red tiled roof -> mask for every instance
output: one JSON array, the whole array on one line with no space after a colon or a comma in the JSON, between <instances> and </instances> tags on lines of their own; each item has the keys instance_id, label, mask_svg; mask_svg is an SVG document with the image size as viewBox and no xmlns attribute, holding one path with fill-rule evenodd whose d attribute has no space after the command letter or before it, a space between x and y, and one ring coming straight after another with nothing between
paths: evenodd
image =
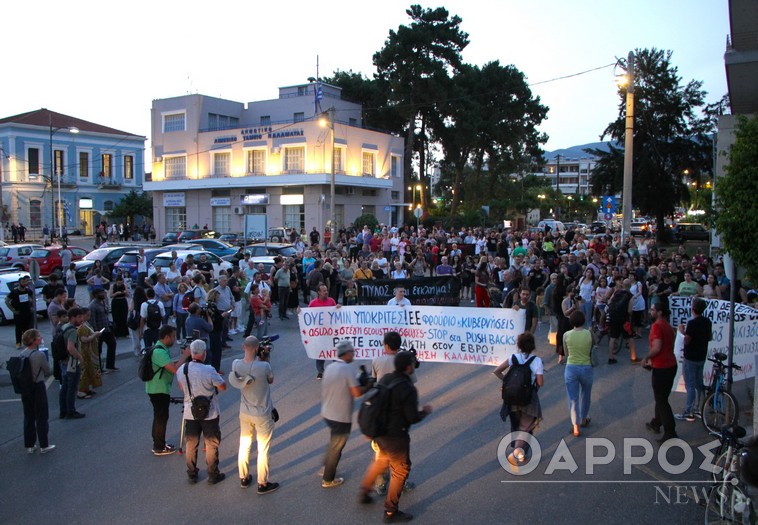
<instances>
[{"instance_id":1,"label":"red tiled roof","mask_svg":"<svg viewBox=\"0 0 758 525\"><path fill-rule=\"evenodd\" d=\"M11 123L39 126L47 128L51 125L56 128L62 128L75 127L84 132L93 132L110 134L140 136L70 116L55 112L43 108L38 110L0 119L0 124Z\"/></svg>"}]
</instances>

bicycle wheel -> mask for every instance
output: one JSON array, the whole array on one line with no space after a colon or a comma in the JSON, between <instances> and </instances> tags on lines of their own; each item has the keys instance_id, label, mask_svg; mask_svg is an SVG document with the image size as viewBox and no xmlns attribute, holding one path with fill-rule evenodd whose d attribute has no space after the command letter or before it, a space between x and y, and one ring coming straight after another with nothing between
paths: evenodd
<instances>
[{"instance_id":1,"label":"bicycle wheel","mask_svg":"<svg viewBox=\"0 0 758 525\"><path fill-rule=\"evenodd\" d=\"M730 393L723 391L709 394L706 398L702 408L702 422L708 432L720 432L723 427L736 423L738 409L736 400Z\"/></svg>"},{"instance_id":2,"label":"bicycle wheel","mask_svg":"<svg viewBox=\"0 0 758 525\"><path fill-rule=\"evenodd\" d=\"M705 517L704 521L705 525L719 525L729 523L730 515L729 509L730 493L731 484L727 483L719 483L711 488L706 505Z\"/></svg>"},{"instance_id":3,"label":"bicycle wheel","mask_svg":"<svg viewBox=\"0 0 758 525\"><path fill-rule=\"evenodd\" d=\"M737 485L732 488L728 505L729 513L730 523L738 525L752 525L754 516L755 516L751 501L741 485Z\"/></svg>"},{"instance_id":4,"label":"bicycle wheel","mask_svg":"<svg viewBox=\"0 0 758 525\"><path fill-rule=\"evenodd\" d=\"M727 464L727 460L730 454L732 453L730 449L727 449L720 453L715 456L716 458L713 463L715 472L711 472L711 476L715 484L722 482L726 474Z\"/></svg>"}]
</instances>

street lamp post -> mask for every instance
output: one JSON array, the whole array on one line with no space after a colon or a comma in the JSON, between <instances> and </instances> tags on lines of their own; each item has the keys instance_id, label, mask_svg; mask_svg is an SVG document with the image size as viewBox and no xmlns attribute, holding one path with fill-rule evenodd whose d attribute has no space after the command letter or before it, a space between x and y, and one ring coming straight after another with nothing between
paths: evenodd
<instances>
[{"instance_id":1,"label":"street lamp post","mask_svg":"<svg viewBox=\"0 0 758 525\"><path fill-rule=\"evenodd\" d=\"M52 116L50 116L49 123L49 144L50 166L51 202L52 231L55 231L55 222L57 214L59 239L63 239L62 225L63 221L63 217L61 193L61 180L63 173L63 165L61 165L60 173L55 174L55 163L53 145L53 135L58 131L65 129L74 134L79 133L79 129L73 126L63 127L54 127L52 123ZM53 188L53 177L57 175L58 208L55 207Z\"/></svg>"},{"instance_id":2,"label":"street lamp post","mask_svg":"<svg viewBox=\"0 0 758 525\"><path fill-rule=\"evenodd\" d=\"M334 126L335 112L335 108L331 107L328 111L329 115L328 119L321 117L320 122L321 126L329 125L331 138L331 151L330 174L330 227L332 242L336 242L336 217L335 194L335 167L334 163L335 159L335 131Z\"/></svg>"},{"instance_id":3,"label":"street lamp post","mask_svg":"<svg viewBox=\"0 0 758 525\"><path fill-rule=\"evenodd\" d=\"M627 68L625 131L625 143L623 177L623 188L622 211L623 215L622 230L622 240L626 238L631 232L632 199L633 163L634 101L634 53L630 51L628 55Z\"/></svg>"}]
</instances>

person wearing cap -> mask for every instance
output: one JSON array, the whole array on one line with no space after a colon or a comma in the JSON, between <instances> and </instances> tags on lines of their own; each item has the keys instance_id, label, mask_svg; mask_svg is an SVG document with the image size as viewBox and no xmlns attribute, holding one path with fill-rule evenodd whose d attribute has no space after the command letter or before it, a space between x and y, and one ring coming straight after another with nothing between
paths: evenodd
<instances>
[{"instance_id":1,"label":"person wearing cap","mask_svg":"<svg viewBox=\"0 0 758 525\"><path fill-rule=\"evenodd\" d=\"M321 414L330 430L330 440L326 450L322 483L322 488L331 488L339 486L344 482L344 478L336 476L337 467L351 430L353 406L353 399L361 396L370 388L371 382L364 386L359 386L355 368L352 364L355 354L353 344L348 340L340 340L336 346L337 360L325 370L322 383L322 399Z\"/></svg>"}]
</instances>

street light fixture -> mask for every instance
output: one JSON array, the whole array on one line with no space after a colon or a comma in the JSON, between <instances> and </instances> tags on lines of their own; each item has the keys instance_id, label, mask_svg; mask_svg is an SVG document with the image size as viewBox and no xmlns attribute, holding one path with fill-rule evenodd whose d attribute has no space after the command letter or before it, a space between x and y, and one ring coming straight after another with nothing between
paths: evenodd
<instances>
[{"instance_id":1,"label":"street light fixture","mask_svg":"<svg viewBox=\"0 0 758 525\"><path fill-rule=\"evenodd\" d=\"M53 147L53 135L58 131L63 130L67 130L71 133L78 134L80 130L76 126L58 127L54 127L52 121L52 115L50 115L49 122L49 144L50 166L51 202L52 231L55 231L55 222L57 214L58 223L59 239L63 239L62 225L63 221L63 211L61 193L61 179L63 175L64 169L63 165L60 166L60 173L55 174L55 163ZM57 175L58 208L55 207L53 189L53 177Z\"/></svg>"},{"instance_id":2,"label":"street light fixture","mask_svg":"<svg viewBox=\"0 0 758 525\"><path fill-rule=\"evenodd\" d=\"M330 212L331 217L330 222L331 238L333 242L336 238L336 217L335 194L335 167L334 163L335 157L335 141L334 116L335 108L331 107L328 111L328 119L324 116L318 121L322 127L329 126L331 134L331 151L330 174Z\"/></svg>"}]
</instances>

